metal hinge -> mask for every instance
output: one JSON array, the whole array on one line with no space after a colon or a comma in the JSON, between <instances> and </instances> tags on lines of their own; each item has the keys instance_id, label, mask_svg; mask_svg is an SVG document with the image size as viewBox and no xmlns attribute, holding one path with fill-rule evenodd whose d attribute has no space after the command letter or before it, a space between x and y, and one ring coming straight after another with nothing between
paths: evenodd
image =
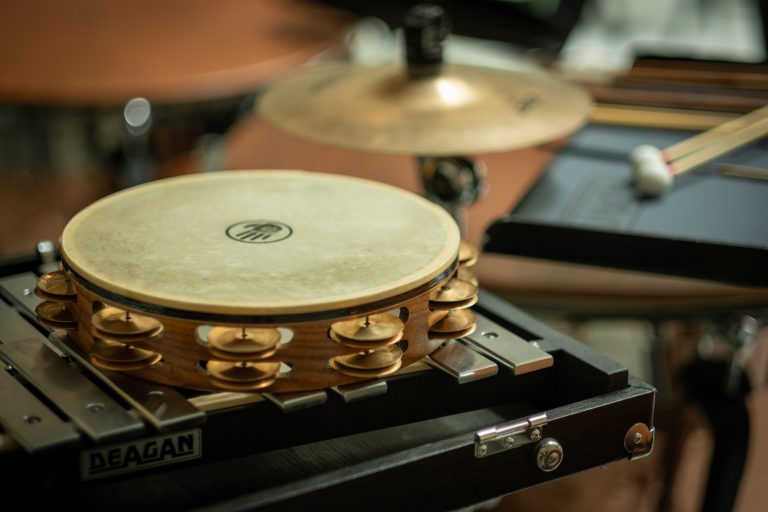
<instances>
[{"instance_id":1,"label":"metal hinge","mask_svg":"<svg viewBox=\"0 0 768 512\"><path fill-rule=\"evenodd\" d=\"M476 432L474 437L475 457L481 458L529 444L540 441L543 436L542 427L548 423L546 412L525 419L491 427Z\"/></svg>"}]
</instances>

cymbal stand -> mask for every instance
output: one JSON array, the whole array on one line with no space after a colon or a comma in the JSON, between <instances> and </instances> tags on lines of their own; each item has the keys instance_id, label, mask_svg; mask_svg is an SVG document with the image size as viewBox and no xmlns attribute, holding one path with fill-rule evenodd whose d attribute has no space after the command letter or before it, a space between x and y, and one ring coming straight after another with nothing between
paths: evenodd
<instances>
[{"instance_id":1,"label":"cymbal stand","mask_svg":"<svg viewBox=\"0 0 768 512\"><path fill-rule=\"evenodd\" d=\"M465 208L475 202L482 194L485 188L485 170L482 164L461 156L417 156L417 166L426 197L446 209L458 224L462 237L468 237ZM439 75L443 67L443 43L450 31L448 19L442 7L432 4L418 4L411 8L406 15L403 24L408 75L410 80L419 80Z\"/></svg>"},{"instance_id":2,"label":"cymbal stand","mask_svg":"<svg viewBox=\"0 0 768 512\"><path fill-rule=\"evenodd\" d=\"M417 164L424 192L427 198L441 206L449 212L458 225L463 238L467 238L468 232L466 209L483 195L486 187L485 176L485 168L482 162L474 161L464 157L423 157L417 157Z\"/></svg>"}]
</instances>

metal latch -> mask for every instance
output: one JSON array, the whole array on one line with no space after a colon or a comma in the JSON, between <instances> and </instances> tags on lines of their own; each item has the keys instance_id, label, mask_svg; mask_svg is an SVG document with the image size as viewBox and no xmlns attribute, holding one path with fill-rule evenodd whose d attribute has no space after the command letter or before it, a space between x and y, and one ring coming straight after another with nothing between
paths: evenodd
<instances>
[{"instance_id":1,"label":"metal latch","mask_svg":"<svg viewBox=\"0 0 768 512\"><path fill-rule=\"evenodd\" d=\"M475 457L481 458L529 444L540 441L543 436L542 427L548 423L546 412L525 419L491 427L476 432L474 437Z\"/></svg>"}]
</instances>

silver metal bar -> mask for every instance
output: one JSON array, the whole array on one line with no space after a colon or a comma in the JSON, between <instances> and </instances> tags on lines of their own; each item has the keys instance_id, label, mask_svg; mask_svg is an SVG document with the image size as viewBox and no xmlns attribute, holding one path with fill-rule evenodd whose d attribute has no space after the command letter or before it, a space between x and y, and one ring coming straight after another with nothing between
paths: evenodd
<instances>
[{"instance_id":1,"label":"silver metal bar","mask_svg":"<svg viewBox=\"0 0 768 512\"><path fill-rule=\"evenodd\" d=\"M79 440L79 436L72 424L62 420L43 404L28 390L4 369L0 369L0 423L8 434L29 453L36 453L49 448L67 445L75 443Z\"/></svg>"},{"instance_id":2,"label":"silver metal bar","mask_svg":"<svg viewBox=\"0 0 768 512\"><path fill-rule=\"evenodd\" d=\"M35 309L42 301L34 292L37 280L37 276L31 272L24 273L0 279L0 293L22 311L32 318L35 318Z\"/></svg>"},{"instance_id":3,"label":"silver metal bar","mask_svg":"<svg viewBox=\"0 0 768 512\"><path fill-rule=\"evenodd\" d=\"M130 397L129 403L135 407L144 418L158 430L162 431L174 428L179 428L199 425L205 423L206 417L205 413L192 404L174 388L133 378L116 372L110 372L108 378L124 393Z\"/></svg>"},{"instance_id":4,"label":"silver metal bar","mask_svg":"<svg viewBox=\"0 0 768 512\"><path fill-rule=\"evenodd\" d=\"M462 339L482 353L513 369L515 375L520 375L552 366L553 362L552 356L539 348L534 344L527 341L511 332L480 314L475 313L477 327L474 333Z\"/></svg>"},{"instance_id":5,"label":"silver metal bar","mask_svg":"<svg viewBox=\"0 0 768 512\"><path fill-rule=\"evenodd\" d=\"M266 402L261 395L255 393L233 392L219 392L217 393L206 393L190 398L188 401L202 411L209 412L243 405L247 405Z\"/></svg>"},{"instance_id":6,"label":"silver metal bar","mask_svg":"<svg viewBox=\"0 0 768 512\"><path fill-rule=\"evenodd\" d=\"M130 434L144 432L144 423L131 415L119 404L76 369L50 350L43 342L44 338L39 334L34 338L30 338L9 344L0 345L0 355L22 375L24 379L50 400L86 434L95 441L102 441L121 437Z\"/></svg>"},{"instance_id":7,"label":"silver metal bar","mask_svg":"<svg viewBox=\"0 0 768 512\"><path fill-rule=\"evenodd\" d=\"M497 375L498 371L498 365L470 348L455 340L449 340L427 357L427 361L433 366L447 373L455 378L459 384L470 382Z\"/></svg>"},{"instance_id":8,"label":"silver metal bar","mask_svg":"<svg viewBox=\"0 0 768 512\"><path fill-rule=\"evenodd\" d=\"M84 353L73 343L66 342L66 334L58 335L51 333L47 341L51 349L68 354L93 375L105 384L140 413L142 417L158 430L163 430L176 427L199 425L205 422L205 414L190 403L177 391L173 388L126 377L125 375L95 368ZM41 301L34 293L37 277L32 273L25 273L0 280L0 291L9 300L34 318L34 310ZM23 332L29 334L30 330L23 330L19 325L9 337L16 340ZM11 308L7 308L16 316L16 321L24 322ZM27 325L32 332L38 333L32 326ZM0 315L4 315L1 307Z\"/></svg>"},{"instance_id":9,"label":"silver metal bar","mask_svg":"<svg viewBox=\"0 0 768 512\"><path fill-rule=\"evenodd\" d=\"M182 395L173 388L129 377L120 373L96 368L90 362L85 354L64 335L60 337L52 333L48 338L52 344L61 347L79 363L138 411L142 417L158 430L163 430L176 427L198 425L205 422L205 413L194 406Z\"/></svg>"},{"instance_id":10,"label":"silver metal bar","mask_svg":"<svg viewBox=\"0 0 768 512\"><path fill-rule=\"evenodd\" d=\"M315 391L311 392L283 393L278 394L262 393L263 397L279 406L283 412L288 413L321 405L327 403L327 393L324 391Z\"/></svg>"},{"instance_id":11,"label":"silver metal bar","mask_svg":"<svg viewBox=\"0 0 768 512\"><path fill-rule=\"evenodd\" d=\"M386 380L376 380L372 381L331 387L331 390L341 396L346 404L348 403L385 394L388 390L388 386Z\"/></svg>"},{"instance_id":12,"label":"silver metal bar","mask_svg":"<svg viewBox=\"0 0 768 512\"><path fill-rule=\"evenodd\" d=\"M0 301L0 343L7 344L11 344L15 342L37 336L41 336L40 332L13 308Z\"/></svg>"}]
</instances>

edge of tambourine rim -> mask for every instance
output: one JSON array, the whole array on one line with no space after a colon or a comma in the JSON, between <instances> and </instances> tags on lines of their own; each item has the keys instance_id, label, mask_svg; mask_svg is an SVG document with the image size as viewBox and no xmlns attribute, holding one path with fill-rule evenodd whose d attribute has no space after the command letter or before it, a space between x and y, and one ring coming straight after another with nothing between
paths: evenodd
<instances>
[{"instance_id":1,"label":"edge of tambourine rim","mask_svg":"<svg viewBox=\"0 0 768 512\"><path fill-rule=\"evenodd\" d=\"M172 177L142 184L110 194L94 202L73 216L62 231L60 248L62 260L68 268L89 284L93 285L119 297L152 305L192 312L200 312L229 315L272 315L318 313L358 306L393 298L425 285L448 270L457 261L460 238L458 227L448 213L439 206L412 192L384 183L352 176L288 169L267 169L263 170L241 169ZM74 232L82 221L92 212L113 201L119 200L127 195L141 193L150 188L158 188L172 185L176 181L186 180L209 179L228 175L241 176L245 174L258 175L303 175L355 182L381 187L417 202L432 210L441 221L449 237L454 239L455 245L448 240L443 249L432 261L437 263L430 269L425 269L415 278L409 279L405 276L385 289L372 288L366 295L329 302L320 301L296 305L270 301L270 306L238 306L180 300L172 297L162 297L116 285L90 272L77 262L77 249L70 251L68 247Z\"/></svg>"}]
</instances>

